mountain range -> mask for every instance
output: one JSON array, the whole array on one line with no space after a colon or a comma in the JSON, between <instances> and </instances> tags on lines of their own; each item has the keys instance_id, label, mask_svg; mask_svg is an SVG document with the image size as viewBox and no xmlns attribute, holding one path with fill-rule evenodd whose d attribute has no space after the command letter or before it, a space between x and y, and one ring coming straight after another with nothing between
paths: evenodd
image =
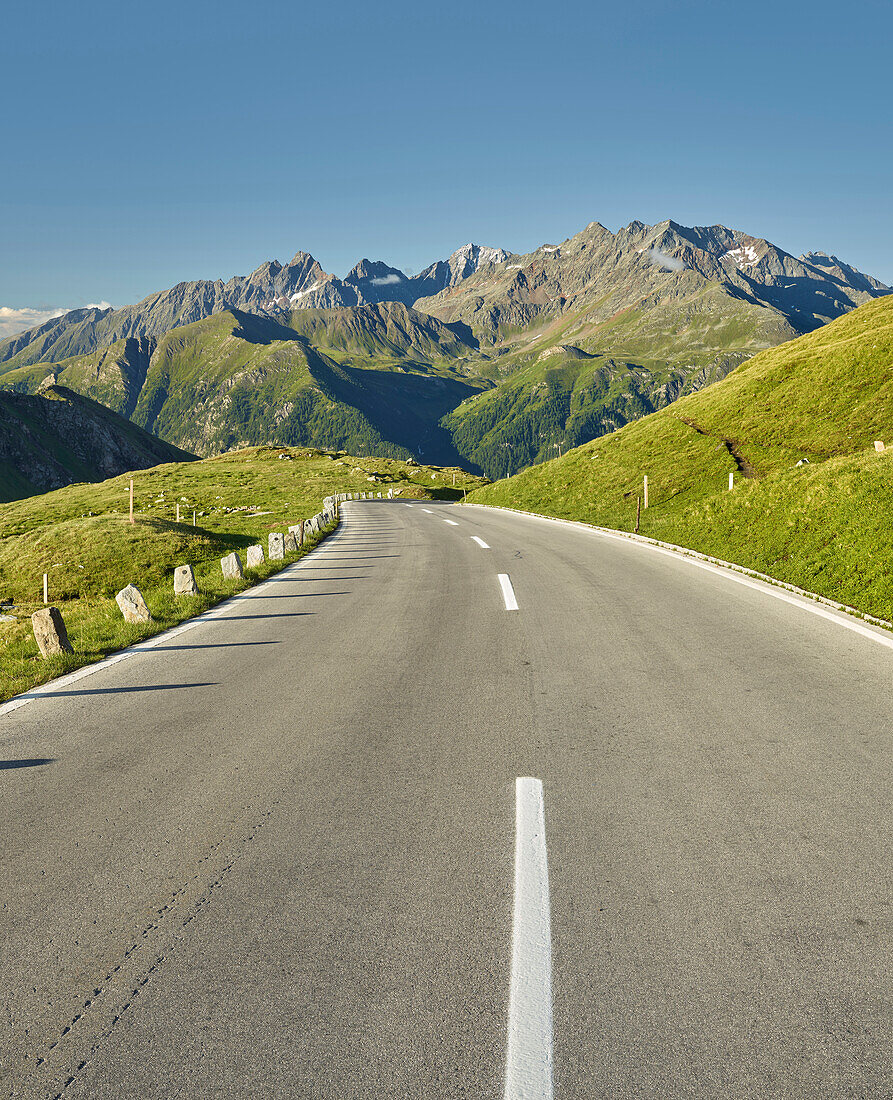
<instances>
[{"instance_id":1,"label":"mountain range","mask_svg":"<svg viewBox=\"0 0 893 1100\"><path fill-rule=\"evenodd\" d=\"M299 251L288 265L268 260L248 276L180 284L120 310L77 310L0 342L0 387L32 393L50 374L70 389L89 395L178 445L204 455L245 443L297 443L464 465L495 477L516 471L636 419L720 378L757 352L814 330L891 288L820 251L794 257L764 239L720 226L688 228L667 220L652 227L636 221L615 233L596 222L560 244L547 244L524 255L471 244L413 277L380 261L361 260L342 280L325 272L311 255Z\"/></svg>"}]
</instances>

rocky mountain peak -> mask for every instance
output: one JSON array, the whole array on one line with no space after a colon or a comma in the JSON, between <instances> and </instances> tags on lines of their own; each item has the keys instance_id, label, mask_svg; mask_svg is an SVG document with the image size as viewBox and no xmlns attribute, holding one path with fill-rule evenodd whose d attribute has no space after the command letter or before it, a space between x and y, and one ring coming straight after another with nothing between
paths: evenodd
<instances>
[{"instance_id":1,"label":"rocky mountain peak","mask_svg":"<svg viewBox=\"0 0 893 1100\"><path fill-rule=\"evenodd\" d=\"M367 281L379 286L395 285L406 280L406 275L401 271L386 264L382 261L370 261L364 257L345 277L344 282L348 284L359 285Z\"/></svg>"}]
</instances>

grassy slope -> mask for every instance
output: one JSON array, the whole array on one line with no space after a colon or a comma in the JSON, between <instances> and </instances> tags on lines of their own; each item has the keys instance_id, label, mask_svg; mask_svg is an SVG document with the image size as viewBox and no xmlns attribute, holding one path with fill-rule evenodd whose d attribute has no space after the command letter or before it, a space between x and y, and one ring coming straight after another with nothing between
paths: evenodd
<instances>
[{"instance_id":1,"label":"grassy slope","mask_svg":"<svg viewBox=\"0 0 893 1100\"><path fill-rule=\"evenodd\" d=\"M649 475L650 508L643 512L640 532L748 566L886 619L893 617L893 453L875 454L874 439L893 443L893 298L872 302L812 333L756 356L721 382L558 459L477 491L469 498L632 531L644 473ZM727 444L754 470L755 478L737 477L734 492L728 492L728 474L738 466ZM809 458L809 465L795 467L800 457Z\"/></svg>"},{"instance_id":2,"label":"grassy slope","mask_svg":"<svg viewBox=\"0 0 893 1100\"><path fill-rule=\"evenodd\" d=\"M458 449L494 478L555 456L555 444L563 439L567 448L606 434L667 404L678 396L719 379L756 352L785 339L791 330L781 322L775 327L767 311L729 296L716 284L706 284L680 300L645 300L597 324L584 310L566 315L544 327L535 343L520 343L485 367L484 372L500 381L496 389L465 401L443 420ZM559 350L566 343L597 357L590 360L570 359ZM542 358L551 349L555 354Z\"/></svg>"},{"instance_id":3,"label":"grassy slope","mask_svg":"<svg viewBox=\"0 0 893 1100\"><path fill-rule=\"evenodd\" d=\"M356 459L346 455L277 448L256 448L191 463L173 463L134 473L137 522L131 527L126 518L130 474L97 484L81 484L0 506L0 602L13 601L19 622L0 625L0 700L178 622L245 587L247 583L224 582L218 559L235 548L245 561L244 548L255 542L267 543L267 535L319 512L324 497L336 491L358 492L400 489L403 496L453 495L480 482L461 471L444 470L383 459ZM42 573L48 573L50 601L62 610L76 654L71 657L40 660L27 617L42 604ZM155 621L151 626L125 625L113 600L115 593L131 581L144 593ZM185 599L173 597L172 574L175 565L193 563L203 596ZM180 502L183 522L176 524L176 503ZM269 565L256 573L255 580L272 572ZM374 474L385 479L377 484L366 480ZM197 527L192 527L192 510L197 512Z\"/></svg>"}]
</instances>

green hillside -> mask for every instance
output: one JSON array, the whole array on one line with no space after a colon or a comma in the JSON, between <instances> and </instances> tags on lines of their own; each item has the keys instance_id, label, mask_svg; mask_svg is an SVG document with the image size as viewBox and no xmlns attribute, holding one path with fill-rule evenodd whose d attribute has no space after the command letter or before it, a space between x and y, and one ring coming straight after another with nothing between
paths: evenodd
<instances>
[{"instance_id":1,"label":"green hillside","mask_svg":"<svg viewBox=\"0 0 893 1100\"><path fill-rule=\"evenodd\" d=\"M286 324L316 347L336 356L340 353L351 359L420 363L427 365L451 365L454 360L472 356L476 348L476 342L463 326L451 326L399 303L381 303L355 308L323 309L294 309L287 315Z\"/></svg>"},{"instance_id":2,"label":"green hillside","mask_svg":"<svg viewBox=\"0 0 893 1100\"><path fill-rule=\"evenodd\" d=\"M32 393L51 375L68 388L98 400L164 440L204 456L243 446L273 444L347 450L355 454L407 459L415 454L446 465L460 461L447 433L437 425L444 414L487 383L468 376L468 369L452 370L448 355L472 352L450 329L401 305L390 303L358 310L309 310L296 313L301 325L323 346L316 348L306 336L269 317L229 310L175 329L158 338L122 340L108 348L53 364L37 364L6 371L0 382L5 389Z\"/></svg>"},{"instance_id":3,"label":"green hillside","mask_svg":"<svg viewBox=\"0 0 893 1100\"><path fill-rule=\"evenodd\" d=\"M252 542L267 545L267 536L321 510L323 498L337 492L393 491L403 497L455 499L481 482L461 470L425 466L394 460L361 458L309 449L253 448L199 461L169 463L135 473L135 525L128 523L129 473L97 484L79 484L0 506L0 613L14 615L15 623L0 623L0 700L190 616L247 585L223 581L219 559L234 549L242 553ZM76 655L45 661L38 657L28 616L42 604L42 574L48 573L50 602L62 609ZM145 596L155 623L142 627L124 624L113 596L129 582L136 583ZM173 597L172 574L176 564L193 563L203 596L185 599ZM270 574L269 565L256 573L254 579Z\"/></svg>"},{"instance_id":4,"label":"green hillside","mask_svg":"<svg viewBox=\"0 0 893 1100\"><path fill-rule=\"evenodd\" d=\"M893 445L893 298L872 301L821 329L757 355L720 382L554 460L477 491L468 498L631 531L635 528L637 497L642 496L642 476L649 475L649 508L641 513L641 533L739 563L889 620L893 613L893 448L876 454L874 440ZM736 475L734 491L728 492L728 473Z\"/></svg>"}]
</instances>

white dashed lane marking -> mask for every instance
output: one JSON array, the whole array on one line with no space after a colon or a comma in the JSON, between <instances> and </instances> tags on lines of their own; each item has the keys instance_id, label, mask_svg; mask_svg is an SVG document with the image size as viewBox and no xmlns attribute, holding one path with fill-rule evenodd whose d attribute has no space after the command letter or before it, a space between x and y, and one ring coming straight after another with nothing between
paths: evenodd
<instances>
[{"instance_id":1,"label":"white dashed lane marking","mask_svg":"<svg viewBox=\"0 0 893 1100\"><path fill-rule=\"evenodd\" d=\"M553 1028L551 974L551 937L548 868L542 781L536 778L520 777L516 779L516 831L512 957L505 1087L505 1100L553 1100Z\"/></svg>"},{"instance_id":2,"label":"white dashed lane marking","mask_svg":"<svg viewBox=\"0 0 893 1100\"><path fill-rule=\"evenodd\" d=\"M518 605L511 581L507 574L499 574L498 577L504 600L506 610L518 610Z\"/></svg>"}]
</instances>

